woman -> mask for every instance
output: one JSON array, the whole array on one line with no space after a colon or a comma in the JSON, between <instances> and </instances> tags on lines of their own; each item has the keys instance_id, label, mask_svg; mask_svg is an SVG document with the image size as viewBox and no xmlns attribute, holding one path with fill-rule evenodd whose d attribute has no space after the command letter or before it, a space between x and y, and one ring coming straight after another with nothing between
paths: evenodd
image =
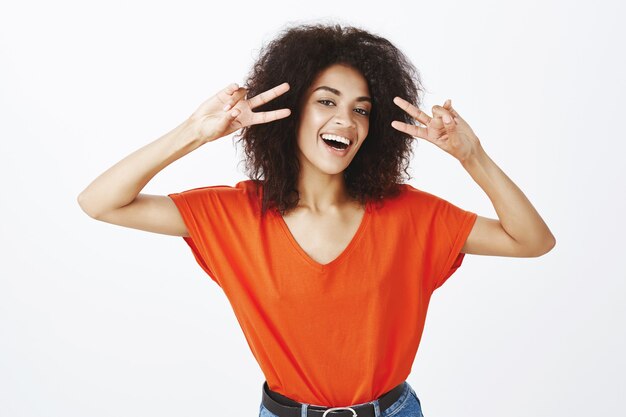
<instances>
[{"instance_id":1,"label":"woman","mask_svg":"<svg viewBox=\"0 0 626 417\"><path fill-rule=\"evenodd\" d=\"M93 181L79 197L80 207L93 218L118 225L183 237L201 267L225 292L266 379L263 384L260 416L422 416L420 401L407 380L420 341L430 297L459 267L466 253L497 256L532 257L547 253L555 244L554 236L519 188L489 158L471 128L448 101L432 108L432 117L419 110L421 88L417 70L390 41L355 27L304 25L287 29L263 49L243 88L233 84L216 93L174 130L123 159ZM139 194L149 180L169 164L201 146L241 129L249 180L229 185L206 186L164 196ZM486 218L460 208L443 199L402 182L416 137L429 141L458 160L491 200L500 219Z\"/></svg>"}]
</instances>

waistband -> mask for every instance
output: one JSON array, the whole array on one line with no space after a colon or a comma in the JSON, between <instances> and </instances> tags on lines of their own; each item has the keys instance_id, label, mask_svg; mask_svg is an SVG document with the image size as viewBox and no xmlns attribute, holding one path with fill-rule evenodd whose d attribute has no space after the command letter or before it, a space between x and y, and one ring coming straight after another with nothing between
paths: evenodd
<instances>
[{"instance_id":1,"label":"waistband","mask_svg":"<svg viewBox=\"0 0 626 417\"><path fill-rule=\"evenodd\" d=\"M379 417L390 406L399 399L408 384L404 381L392 389L375 400L358 405L339 407L323 407L315 405L306 404L306 412L302 409L305 404L301 403L269 389L267 381L264 381L263 386L262 403L264 407L274 414L281 417L376 417L376 412L375 407L379 408L378 413Z\"/></svg>"}]
</instances>

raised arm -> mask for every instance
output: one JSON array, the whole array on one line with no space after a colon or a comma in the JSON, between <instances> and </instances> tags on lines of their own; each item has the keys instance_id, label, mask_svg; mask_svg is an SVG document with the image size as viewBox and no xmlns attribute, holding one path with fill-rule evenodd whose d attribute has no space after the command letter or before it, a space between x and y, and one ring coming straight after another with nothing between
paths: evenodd
<instances>
[{"instance_id":1,"label":"raised arm","mask_svg":"<svg viewBox=\"0 0 626 417\"><path fill-rule=\"evenodd\" d=\"M85 213L94 219L122 226L158 233L179 236L188 236L186 227L173 201L168 196L143 194L139 193L155 175L174 161L200 147L203 143L194 131L192 122L186 120L167 134L132 153L108 169L94 180L78 197L78 203Z\"/></svg>"},{"instance_id":2,"label":"raised arm","mask_svg":"<svg viewBox=\"0 0 626 417\"><path fill-rule=\"evenodd\" d=\"M289 116L291 111L284 109L268 112L253 113L253 109L288 91L289 85L284 83L250 99L245 99L246 89L231 84L206 101L185 121L168 133L151 143L139 149L118 162L95 179L78 195L78 203L85 213L97 220L146 231L177 236L189 236L186 227L175 204L168 196L141 194L139 193L155 175L171 163L207 143L229 134L242 127L253 124L269 122Z\"/></svg>"},{"instance_id":3,"label":"raised arm","mask_svg":"<svg viewBox=\"0 0 626 417\"><path fill-rule=\"evenodd\" d=\"M546 224L528 199L512 180L491 160L482 147L478 138L467 123L451 105L451 100L447 100L443 106L434 106L432 118L415 106L400 97L396 97L393 101L423 126L410 125L399 121L393 121L391 126L398 130L429 141L456 158L485 192L492 202L499 218L495 219L478 216L461 252L471 254L516 257L537 257L547 253L555 246L556 240Z\"/></svg>"}]
</instances>

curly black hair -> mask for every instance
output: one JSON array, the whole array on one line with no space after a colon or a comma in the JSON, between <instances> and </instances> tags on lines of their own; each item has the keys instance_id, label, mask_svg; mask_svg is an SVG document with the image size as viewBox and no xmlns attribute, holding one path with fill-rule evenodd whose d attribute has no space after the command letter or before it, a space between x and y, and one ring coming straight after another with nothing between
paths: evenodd
<instances>
[{"instance_id":1,"label":"curly black hair","mask_svg":"<svg viewBox=\"0 0 626 417\"><path fill-rule=\"evenodd\" d=\"M244 127L237 135L243 142L245 157L246 173L258 187L263 189L262 214L272 207L283 214L297 206L299 199L297 184L299 165L297 154L296 130L301 111L301 100L315 78L321 71L334 64L348 65L361 73L367 82L372 100L368 136L347 168L343 172L348 195L363 204L367 201L380 202L399 193L399 185L404 179L402 171L411 179L407 169L412 157L414 138L393 128L391 124L393 119L413 124L412 118L393 103L393 97L399 96L418 106L421 102L422 87L419 72L405 55L388 40L358 27L319 23L300 25L285 29L274 39L262 48L244 84L248 97L253 97L287 81L291 87L288 92L259 107L254 111L269 111L284 108L292 109L289 117L271 122Z\"/></svg>"}]
</instances>

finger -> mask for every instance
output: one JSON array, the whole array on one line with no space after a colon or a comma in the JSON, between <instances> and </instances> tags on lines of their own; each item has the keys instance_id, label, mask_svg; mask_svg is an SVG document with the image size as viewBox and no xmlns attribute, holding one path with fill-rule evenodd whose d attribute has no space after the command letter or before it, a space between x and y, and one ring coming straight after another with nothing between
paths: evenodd
<instances>
[{"instance_id":1,"label":"finger","mask_svg":"<svg viewBox=\"0 0 626 417\"><path fill-rule=\"evenodd\" d=\"M236 129L228 128L234 126L238 129L237 125L241 126L241 123L236 119L241 113L240 109L235 108L230 111L224 114L226 115L220 119L217 124L216 129L220 131L227 131L230 133Z\"/></svg>"},{"instance_id":2,"label":"finger","mask_svg":"<svg viewBox=\"0 0 626 417\"><path fill-rule=\"evenodd\" d=\"M412 117L421 123L426 125L430 122L431 118L430 116L423 112L417 107L405 100L399 97L395 97L393 100L396 105L397 105L410 115Z\"/></svg>"},{"instance_id":3,"label":"finger","mask_svg":"<svg viewBox=\"0 0 626 417\"><path fill-rule=\"evenodd\" d=\"M436 105L432 107L433 118L431 124L428 126L438 130L444 129L444 123L442 118L444 114L446 114L450 115L448 111L444 108L442 106Z\"/></svg>"},{"instance_id":4,"label":"finger","mask_svg":"<svg viewBox=\"0 0 626 417\"><path fill-rule=\"evenodd\" d=\"M451 99L447 99L446 102L443 107L449 111L455 118L463 120L456 110L452 107L451 103Z\"/></svg>"},{"instance_id":5,"label":"finger","mask_svg":"<svg viewBox=\"0 0 626 417\"><path fill-rule=\"evenodd\" d=\"M450 107L450 109L449 110L454 117L457 122L460 120L463 121L465 120L456 112L454 108Z\"/></svg>"},{"instance_id":6,"label":"finger","mask_svg":"<svg viewBox=\"0 0 626 417\"><path fill-rule=\"evenodd\" d=\"M226 87L223 91L224 91L228 94L232 94L233 93L239 89L239 87L237 83L231 83L230 85Z\"/></svg>"},{"instance_id":7,"label":"finger","mask_svg":"<svg viewBox=\"0 0 626 417\"><path fill-rule=\"evenodd\" d=\"M224 111L227 111L237 103L243 98L245 97L247 93L247 89L243 88L245 87L240 87L233 93L230 96L226 101L226 102L223 108Z\"/></svg>"},{"instance_id":8,"label":"finger","mask_svg":"<svg viewBox=\"0 0 626 417\"><path fill-rule=\"evenodd\" d=\"M280 119L288 117L291 113L290 109L278 109L280 110L268 111L266 112L252 113L251 124L252 125L271 122Z\"/></svg>"},{"instance_id":9,"label":"finger","mask_svg":"<svg viewBox=\"0 0 626 417\"><path fill-rule=\"evenodd\" d=\"M453 118L453 114L447 109L443 107L435 105L437 106L433 106L433 116L435 116L438 121L440 121L448 133L451 133L456 130L456 123Z\"/></svg>"},{"instance_id":10,"label":"finger","mask_svg":"<svg viewBox=\"0 0 626 417\"><path fill-rule=\"evenodd\" d=\"M236 108L229 112L228 114L230 119L233 119L237 117L242 112L238 109Z\"/></svg>"},{"instance_id":11,"label":"finger","mask_svg":"<svg viewBox=\"0 0 626 417\"><path fill-rule=\"evenodd\" d=\"M415 137L419 137L423 139L427 139L427 129L423 127L409 124L402 122L394 120L391 124L392 127L400 131Z\"/></svg>"},{"instance_id":12,"label":"finger","mask_svg":"<svg viewBox=\"0 0 626 417\"><path fill-rule=\"evenodd\" d=\"M223 89L221 90L217 93L218 97L222 102L227 103L233 93L238 90L239 87L237 83L231 83Z\"/></svg>"},{"instance_id":13,"label":"finger","mask_svg":"<svg viewBox=\"0 0 626 417\"><path fill-rule=\"evenodd\" d=\"M248 100L251 110L266 103L283 94L289 90L290 88L289 84L285 82Z\"/></svg>"}]
</instances>

